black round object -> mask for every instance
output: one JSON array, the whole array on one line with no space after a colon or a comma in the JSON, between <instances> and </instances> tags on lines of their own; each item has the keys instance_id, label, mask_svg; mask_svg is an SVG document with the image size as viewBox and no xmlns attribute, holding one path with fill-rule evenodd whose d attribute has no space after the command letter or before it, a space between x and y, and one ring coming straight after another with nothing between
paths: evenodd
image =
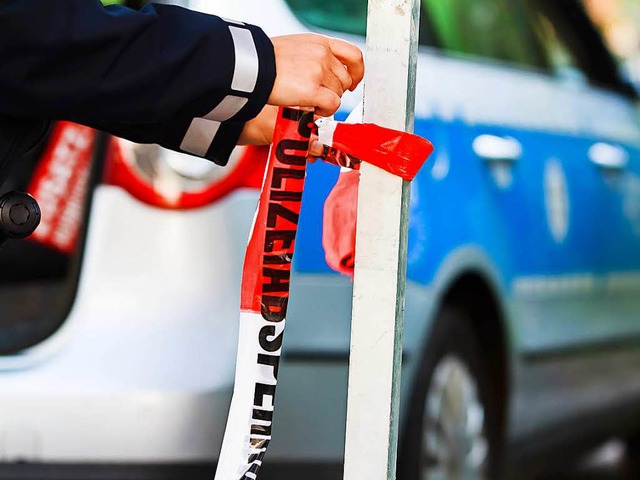
<instances>
[{"instance_id":1,"label":"black round object","mask_svg":"<svg viewBox=\"0 0 640 480\"><path fill-rule=\"evenodd\" d=\"M7 238L20 239L25 238L32 234L40 223L41 216L41 212L38 204L34 198L28 194L20 192L10 192L0 197L0 233Z\"/></svg>"},{"instance_id":2,"label":"black round object","mask_svg":"<svg viewBox=\"0 0 640 480\"><path fill-rule=\"evenodd\" d=\"M636 435L626 439L626 453L623 465L623 470L622 474L624 479L635 479L640 478L640 434L636 434Z\"/></svg>"},{"instance_id":3,"label":"black round object","mask_svg":"<svg viewBox=\"0 0 640 480\"><path fill-rule=\"evenodd\" d=\"M407 426L401 448L398 467L398 478L404 480L431 480L430 469L440 464L440 475L432 475L440 478L444 472L447 478L476 478L480 480L494 480L500 478L499 467L501 460L498 444L500 436L497 403L493 397L489 372L483 358L481 346L474 332L470 318L464 313L454 309L444 308L436 319L419 367L418 379L414 389ZM430 392L435 392L436 384L446 385L445 374L447 369L457 374L451 378L465 379L466 387L462 391L473 391L474 411L482 410L483 414L475 416L477 421L475 440L484 439L482 458L473 476L467 477L457 468L473 454L467 447L473 445L459 432L446 442L440 442L447 454L442 457L433 457L428 450L426 440L444 436L443 425L428 417L427 412L434 403ZM449 401L444 412L457 412L465 404L446 394L443 398ZM465 414L459 418L471 418ZM439 463L438 458L444 459Z\"/></svg>"}]
</instances>

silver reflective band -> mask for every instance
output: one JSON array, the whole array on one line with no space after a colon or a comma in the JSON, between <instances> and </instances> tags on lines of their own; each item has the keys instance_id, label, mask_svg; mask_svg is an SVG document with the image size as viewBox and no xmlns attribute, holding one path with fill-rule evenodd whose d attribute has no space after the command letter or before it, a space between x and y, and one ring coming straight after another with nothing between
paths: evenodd
<instances>
[{"instance_id":1,"label":"silver reflective band","mask_svg":"<svg viewBox=\"0 0 640 480\"><path fill-rule=\"evenodd\" d=\"M219 17L223 20L228 23L238 25L245 25L243 22L231 19L224 17Z\"/></svg>"},{"instance_id":2,"label":"silver reflective band","mask_svg":"<svg viewBox=\"0 0 640 480\"><path fill-rule=\"evenodd\" d=\"M248 98L231 95L228 95L208 114L204 118L208 120L213 120L223 122L228 120L238 113L248 102Z\"/></svg>"},{"instance_id":3,"label":"silver reflective band","mask_svg":"<svg viewBox=\"0 0 640 480\"><path fill-rule=\"evenodd\" d=\"M221 122L213 121L202 118L195 118L192 122L180 146L183 151L202 157L205 157L207 152L213 141L221 125Z\"/></svg>"},{"instance_id":4,"label":"silver reflective band","mask_svg":"<svg viewBox=\"0 0 640 480\"><path fill-rule=\"evenodd\" d=\"M235 68L231 88L238 91L252 93L256 86L259 70L259 63L257 50L251 32L247 29L229 26L233 38L235 49Z\"/></svg>"}]
</instances>

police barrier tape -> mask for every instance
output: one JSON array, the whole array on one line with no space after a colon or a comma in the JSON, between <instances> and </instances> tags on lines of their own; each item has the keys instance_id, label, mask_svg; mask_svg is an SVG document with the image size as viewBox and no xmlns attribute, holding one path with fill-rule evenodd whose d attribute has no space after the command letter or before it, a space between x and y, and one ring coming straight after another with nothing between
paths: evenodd
<instances>
[{"instance_id":1,"label":"police barrier tape","mask_svg":"<svg viewBox=\"0 0 640 480\"><path fill-rule=\"evenodd\" d=\"M262 188L246 253L242 280L239 336L234 391L215 480L256 480L271 438L276 389L290 288L290 274L306 172L307 153L312 132L319 133L319 141L325 145L323 160L340 166L357 169L361 162L360 158L406 180L412 180L434 149L428 141L417 136L384 128L371 124L349 124L325 120L314 123L313 112L290 108L280 108ZM336 226L335 236L341 235Z\"/></svg>"},{"instance_id":2,"label":"police barrier tape","mask_svg":"<svg viewBox=\"0 0 640 480\"><path fill-rule=\"evenodd\" d=\"M260 468L271 437L275 395L289 293L290 274L306 172L306 159L313 122L313 113L291 108L281 108L277 121L263 185L245 258L242 282L240 326L234 391L215 480L255 479Z\"/></svg>"}]
</instances>

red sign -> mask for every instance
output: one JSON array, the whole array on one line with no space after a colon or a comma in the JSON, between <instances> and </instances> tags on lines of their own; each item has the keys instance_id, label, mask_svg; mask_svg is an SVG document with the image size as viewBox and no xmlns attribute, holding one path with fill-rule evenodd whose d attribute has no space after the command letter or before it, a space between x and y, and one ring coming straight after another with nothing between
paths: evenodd
<instances>
[{"instance_id":1,"label":"red sign","mask_svg":"<svg viewBox=\"0 0 640 480\"><path fill-rule=\"evenodd\" d=\"M30 238L34 241L70 255L75 250L82 222L83 208L87 191L96 132L91 128L68 122L59 122L55 127L49 143L36 169L27 191L34 196L40 205L42 214L40 225Z\"/></svg>"}]
</instances>

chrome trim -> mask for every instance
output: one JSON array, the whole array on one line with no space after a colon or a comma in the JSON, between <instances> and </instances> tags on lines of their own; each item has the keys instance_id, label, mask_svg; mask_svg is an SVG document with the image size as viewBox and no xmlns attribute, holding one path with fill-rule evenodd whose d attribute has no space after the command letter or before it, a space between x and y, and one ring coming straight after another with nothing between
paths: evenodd
<instances>
[{"instance_id":1,"label":"chrome trim","mask_svg":"<svg viewBox=\"0 0 640 480\"><path fill-rule=\"evenodd\" d=\"M485 412L479 395L477 383L466 364L457 355L449 354L441 360L435 368L424 406L423 435L423 460L420 478L424 480L443 479L469 479L478 480L486 478L486 471L489 449L489 444L485 428Z\"/></svg>"},{"instance_id":2,"label":"chrome trim","mask_svg":"<svg viewBox=\"0 0 640 480\"><path fill-rule=\"evenodd\" d=\"M599 142L593 145L589 148L588 155L591 162L600 167L606 170L623 170L627 165L629 160L629 156L625 149L621 147L607 143Z\"/></svg>"},{"instance_id":3,"label":"chrome trim","mask_svg":"<svg viewBox=\"0 0 640 480\"><path fill-rule=\"evenodd\" d=\"M513 137L505 137L487 134L483 134L476 137L473 142L472 146L475 154L482 159L489 162L493 161L514 162L520 159L523 153L521 143Z\"/></svg>"}]
</instances>

